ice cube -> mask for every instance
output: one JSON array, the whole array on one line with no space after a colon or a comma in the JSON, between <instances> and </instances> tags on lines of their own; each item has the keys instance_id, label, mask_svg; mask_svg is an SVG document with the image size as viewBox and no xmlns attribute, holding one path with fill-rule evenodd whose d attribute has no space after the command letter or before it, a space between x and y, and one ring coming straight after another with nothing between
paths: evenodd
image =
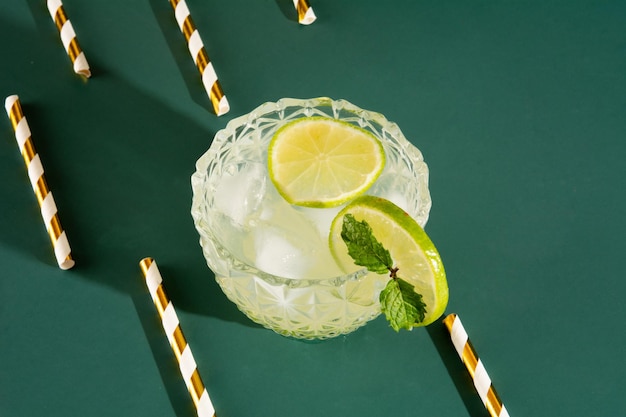
<instances>
[{"instance_id":1,"label":"ice cube","mask_svg":"<svg viewBox=\"0 0 626 417\"><path fill-rule=\"evenodd\" d=\"M216 188L214 199L216 209L229 217L237 224L242 225L261 207L266 191L267 176L265 167L259 163L245 163L233 170L232 174L225 173Z\"/></svg>"},{"instance_id":2,"label":"ice cube","mask_svg":"<svg viewBox=\"0 0 626 417\"><path fill-rule=\"evenodd\" d=\"M385 172L372 187L368 190L368 194L372 194L388 200L392 202L404 210L410 213L409 198L414 195L415 191L411 188L413 184L410 179L407 178L394 172Z\"/></svg>"},{"instance_id":3,"label":"ice cube","mask_svg":"<svg viewBox=\"0 0 626 417\"><path fill-rule=\"evenodd\" d=\"M283 229L267 225L263 225L254 230L254 244L256 253L255 266L265 272L275 275L288 278L300 278L306 275L307 271L311 269L312 264L314 261L310 254L310 249L306 241L292 234L288 233Z\"/></svg>"},{"instance_id":4,"label":"ice cube","mask_svg":"<svg viewBox=\"0 0 626 417\"><path fill-rule=\"evenodd\" d=\"M333 220L339 212L346 204L340 206L331 208L318 208L298 207L297 210L310 221L317 231L318 235L322 240L327 241L331 226Z\"/></svg>"}]
</instances>

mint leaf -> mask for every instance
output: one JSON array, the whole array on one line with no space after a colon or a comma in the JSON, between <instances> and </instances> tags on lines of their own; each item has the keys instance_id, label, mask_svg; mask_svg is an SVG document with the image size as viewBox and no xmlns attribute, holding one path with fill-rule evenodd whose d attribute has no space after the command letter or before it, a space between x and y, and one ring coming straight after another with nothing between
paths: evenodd
<instances>
[{"instance_id":1,"label":"mint leaf","mask_svg":"<svg viewBox=\"0 0 626 417\"><path fill-rule=\"evenodd\" d=\"M343 220L341 236L347 246L349 254L357 265L364 266L370 271L380 274L386 273L392 269L393 265L391 257L389 253L373 235L371 228L366 221L359 222L350 214L346 214Z\"/></svg>"},{"instance_id":2,"label":"mint leaf","mask_svg":"<svg viewBox=\"0 0 626 417\"><path fill-rule=\"evenodd\" d=\"M396 277L395 279L391 279L381 293L379 298L382 312L384 313L392 328L397 332L402 328L409 330L416 324L424 320L426 310L426 306L422 300L422 296L416 292L411 284L400 278Z\"/></svg>"}]
</instances>

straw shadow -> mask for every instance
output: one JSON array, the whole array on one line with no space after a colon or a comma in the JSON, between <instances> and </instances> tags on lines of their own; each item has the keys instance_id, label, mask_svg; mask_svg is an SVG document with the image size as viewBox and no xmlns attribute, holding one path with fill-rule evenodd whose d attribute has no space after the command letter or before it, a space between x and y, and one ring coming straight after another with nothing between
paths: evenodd
<instances>
[{"instance_id":1,"label":"straw shadow","mask_svg":"<svg viewBox=\"0 0 626 417\"><path fill-rule=\"evenodd\" d=\"M275 2L283 15L284 15L286 19L296 23L298 23L298 18L296 9L294 7L292 0L275 0Z\"/></svg>"},{"instance_id":2,"label":"straw shadow","mask_svg":"<svg viewBox=\"0 0 626 417\"><path fill-rule=\"evenodd\" d=\"M186 85L188 91L193 101L201 107L213 114L215 114L212 104L207 94L201 79L201 75L196 66L194 60L191 56L184 37L178 26L173 9L167 1L157 0L149 0L153 13L174 60Z\"/></svg>"},{"instance_id":3,"label":"straw shadow","mask_svg":"<svg viewBox=\"0 0 626 417\"><path fill-rule=\"evenodd\" d=\"M154 304L143 281L144 277L137 267L134 284L135 289L131 297L147 341L149 345L156 365L166 390L170 402L177 416L182 417L194 414L192 402L189 392L184 389L185 384L173 352L169 344ZM225 297L217 297L211 304L211 315L220 315L227 311L234 309L234 305L227 300L228 305L223 304L220 299L225 300ZM159 271L163 279L163 287L168 296L172 300L170 288L166 277L172 276L172 271L167 266L159 265ZM235 322L241 320L243 325L257 326L237 311L232 313ZM171 301L177 311L180 303ZM187 286L185 294L193 294ZM181 327L184 333L185 324L181 321ZM179 297L178 301L183 301L185 297ZM231 313L227 313L230 318Z\"/></svg>"},{"instance_id":4,"label":"straw shadow","mask_svg":"<svg viewBox=\"0 0 626 417\"><path fill-rule=\"evenodd\" d=\"M178 265L174 266L158 261L159 270L163 279L163 285L177 309L196 314L218 318L247 327L258 328L262 327L249 319L226 297L217 283L213 273L202 258L199 264ZM201 253L199 244L196 252Z\"/></svg>"},{"instance_id":5,"label":"straw shadow","mask_svg":"<svg viewBox=\"0 0 626 417\"><path fill-rule=\"evenodd\" d=\"M42 34L52 37L54 35L59 37L55 24L50 15L45 2L40 1L36 0L25 0L31 12L31 14L38 30ZM61 42L60 37L57 41ZM63 49L61 45L61 52Z\"/></svg>"},{"instance_id":6,"label":"straw shadow","mask_svg":"<svg viewBox=\"0 0 626 417\"><path fill-rule=\"evenodd\" d=\"M456 389L464 404L470 416L475 417L490 417L489 413L483 404L473 384L471 377L459 357L451 341L449 333L441 320L425 327L432 341L454 384Z\"/></svg>"},{"instance_id":7,"label":"straw shadow","mask_svg":"<svg viewBox=\"0 0 626 417\"><path fill-rule=\"evenodd\" d=\"M175 413L179 417L184 417L193 415L193 404L189 393L185 388L185 384L170 346L150 297L143 295L136 295L131 297L153 357L169 400Z\"/></svg>"}]
</instances>

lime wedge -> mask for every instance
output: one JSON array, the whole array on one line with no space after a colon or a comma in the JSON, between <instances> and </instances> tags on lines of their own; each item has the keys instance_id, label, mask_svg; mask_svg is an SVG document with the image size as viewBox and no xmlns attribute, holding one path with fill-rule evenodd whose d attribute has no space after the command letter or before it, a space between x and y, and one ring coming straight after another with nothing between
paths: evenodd
<instances>
[{"instance_id":1,"label":"lime wedge","mask_svg":"<svg viewBox=\"0 0 626 417\"><path fill-rule=\"evenodd\" d=\"M356 199L339 212L332 222L329 238L329 245L334 258L342 269L346 272L355 271L363 267L356 266L348 253L347 247L341 236L343 220L344 216L349 213L358 221L366 221L372 229L372 235L389 251L394 267L398 268L397 275L414 286L415 291L422 295L422 299L426 306L426 316L419 326L424 326L436 321L443 313L448 303L448 288L445 272L442 261L438 252L431 240L419 224L400 208L388 200L382 198L365 195Z\"/></svg>"},{"instance_id":2,"label":"lime wedge","mask_svg":"<svg viewBox=\"0 0 626 417\"><path fill-rule=\"evenodd\" d=\"M310 207L332 207L337 206L362 194L374 183L382 171L385 163L385 154L381 143L374 135L363 129L345 122L323 117L305 117L286 124L275 133L269 145L268 160L269 175L279 193L291 204Z\"/></svg>"}]
</instances>

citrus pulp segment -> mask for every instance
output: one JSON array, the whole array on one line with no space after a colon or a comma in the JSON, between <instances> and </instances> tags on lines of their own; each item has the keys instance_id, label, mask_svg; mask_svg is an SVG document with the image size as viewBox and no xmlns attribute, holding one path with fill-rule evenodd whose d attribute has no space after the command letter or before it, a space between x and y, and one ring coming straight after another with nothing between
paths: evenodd
<instances>
[{"instance_id":1,"label":"citrus pulp segment","mask_svg":"<svg viewBox=\"0 0 626 417\"><path fill-rule=\"evenodd\" d=\"M372 133L352 124L325 117L305 117L286 124L277 131L271 140L268 151L268 167L270 177L279 193L291 204L310 207L332 207L337 206L364 193L376 180L384 168L385 156L382 144Z\"/></svg>"},{"instance_id":2,"label":"citrus pulp segment","mask_svg":"<svg viewBox=\"0 0 626 417\"><path fill-rule=\"evenodd\" d=\"M329 238L330 249L339 266L347 272L355 271L361 268L354 263L341 236L344 215L351 213L357 221L366 221L372 229L372 234L390 253L394 266L398 268L397 276L412 284L416 292L422 295L423 301L426 305L426 315L424 319L418 326L424 326L433 322L443 314L448 302L448 287L444 267L438 251L428 236L417 222L396 205L386 199L365 195L356 199L339 212L332 223Z\"/></svg>"}]
</instances>

